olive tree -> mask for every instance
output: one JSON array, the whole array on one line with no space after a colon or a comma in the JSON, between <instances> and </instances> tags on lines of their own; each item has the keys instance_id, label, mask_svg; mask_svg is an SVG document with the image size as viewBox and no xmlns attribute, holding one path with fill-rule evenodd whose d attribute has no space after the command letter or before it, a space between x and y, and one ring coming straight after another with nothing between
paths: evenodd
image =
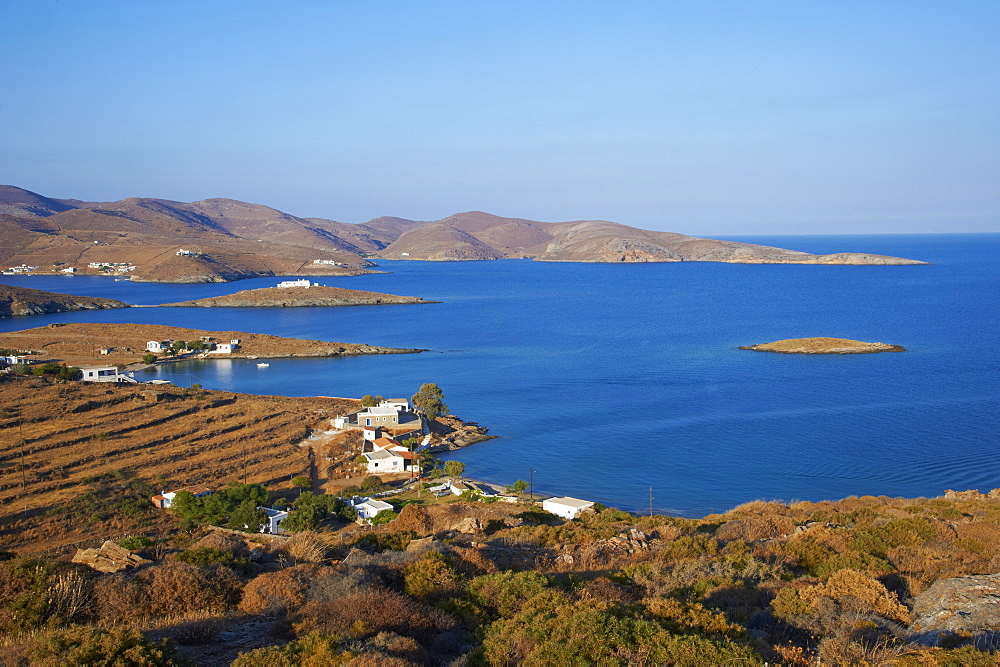
<instances>
[{"instance_id":1,"label":"olive tree","mask_svg":"<svg viewBox=\"0 0 1000 667\"><path fill-rule=\"evenodd\" d=\"M443 402L444 397L442 391L438 385L433 383L424 383L418 392L411 397L411 401L414 407L425 414L428 418L433 419L448 412L448 406Z\"/></svg>"}]
</instances>

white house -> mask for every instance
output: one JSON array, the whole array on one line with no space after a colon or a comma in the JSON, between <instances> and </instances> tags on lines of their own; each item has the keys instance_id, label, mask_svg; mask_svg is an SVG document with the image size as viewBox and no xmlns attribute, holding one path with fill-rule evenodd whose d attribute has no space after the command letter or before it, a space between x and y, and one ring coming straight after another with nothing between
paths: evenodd
<instances>
[{"instance_id":1,"label":"white house","mask_svg":"<svg viewBox=\"0 0 1000 667\"><path fill-rule=\"evenodd\" d=\"M123 373L114 365L103 366L95 365L83 365L78 367L82 373L82 381L92 382L137 383L132 373L128 372Z\"/></svg>"},{"instance_id":2,"label":"white house","mask_svg":"<svg viewBox=\"0 0 1000 667\"><path fill-rule=\"evenodd\" d=\"M544 510L568 520L576 518L579 514L592 508L594 504L594 502L568 497L560 497L556 498L550 498L543 501L541 506Z\"/></svg>"},{"instance_id":3,"label":"white house","mask_svg":"<svg viewBox=\"0 0 1000 667\"><path fill-rule=\"evenodd\" d=\"M160 353L170 348L174 341L172 340L165 340L163 341L148 341L146 345L147 351L156 353Z\"/></svg>"},{"instance_id":4,"label":"white house","mask_svg":"<svg viewBox=\"0 0 1000 667\"><path fill-rule=\"evenodd\" d=\"M283 281L278 283L277 287L280 288L305 287L307 288L312 285L311 281L307 279L301 279L299 280L295 280Z\"/></svg>"},{"instance_id":5,"label":"white house","mask_svg":"<svg viewBox=\"0 0 1000 667\"><path fill-rule=\"evenodd\" d=\"M410 412L410 405L408 399L404 398L399 398L397 399L386 399L379 402L378 407L383 408L390 408L395 410L398 412Z\"/></svg>"},{"instance_id":6,"label":"white house","mask_svg":"<svg viewBox=\"0 0 1000 667\"><path fill-rule=\"evenodd\" d=\"M76 272L76 268L74 267L68 267L66 268L60 269L60 272L63 273L68 274L72 274Z\"/></svg>"},{"instance_id":7,"label":"white house","mask_svg":"<svg viewBox=\"0 0 1000 667\"><path fill-rule=\"evenodd\" d=\"M160 492L162 493L151 497L153 505L160 509L165 509L169 508L176 494L181 491L186 491L190 492L196 497L200 497L212 494L212 491L206 487L198 485L184 488L169 492Z\"/></svg>"},{"instance_id":8,"label":"white house","mask_svg":"<svg viewBox=\"0 0 1000 667\"><path fill-rule=\"evenodd\" d=\"M283 534L286 532L280 525L283 520L290 514L286 511L264 507L262 509L265 513L269 522L262 527L260 532L274 534Z\"/></svg>"},{"instance_id":9,"label":"white house","mask_svg":"<svg viewBox=\"0 0 1000 667\"><path fill-rule=\"evenodd\" d=\"M411 469L413 464L414 456L411 452L405 451L397 451L393 449L379 449L375 451L362 454L367 460L367 472L374 474L401 473Z\"/></svg>"},{"instance_id":10,"label":"white house","mask_svg":"<svg viewBox=\"0 0 1000 667\"><path fill-rule=\"evenodd\" d=\"M28 363L27 357L18 355L0 355L0 367L2 367Z\"/></svg>"},{"instance_id":11,"label":"white house","mask_svg":"<svg viewBox=\"0 0 1000 667\"><path fill-rule=\"evenodd\" d=\"M366 426L372 426L377 425L386 426L400 423L400 414L396 409L387 407L372 407L358 413L357 418L359 425Z\"/></svg>"},{"instance_id":12,"label":"white house","mask_svg":"<svg viewBox=\"0 0 1000 667\"><path fill-rule=\"evenodd\" d=\"M235 339L227 343L216 343L213 348L209 353L216 354L230 354L236 351L239 347L240 341Z\"/></svg>"},{"instance_id":13,"label":"white house","mask_svg":"<svg viewBox=\"0 0 1000 667\"><path fill-rule=\"evenodd\" d=\"M181 248L176 253L177 256L185 256L194 255L197 253L194 251L188 250Z\"/></svg>"},{"instance_id":14,"label":"white house","mask_svg":"<svg viewBox=\"0 0 1000 667\"><path fill-rule=\"evenodd\" d=\"M386 502L375 499L355 497L350 501L350 505L357 511L359 521L372 519L380 512L386 510L394 511L394 507Z\"/></svg>"},{"instance_id":15,"label":"white house","mask_svg":"<svg viewBox=\"0 0 1000 667\"><path fill-rule=\"evenodd\" d=\"M364 441L373 442L383 437L382 428L379 426L364 426L362 431Z\"/></svg>"}]
</instances>

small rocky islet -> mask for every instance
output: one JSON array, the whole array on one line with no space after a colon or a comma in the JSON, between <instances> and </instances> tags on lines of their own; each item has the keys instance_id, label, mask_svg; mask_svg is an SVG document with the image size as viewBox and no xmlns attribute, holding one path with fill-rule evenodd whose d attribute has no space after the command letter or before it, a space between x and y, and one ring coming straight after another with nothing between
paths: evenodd
<instances>
[{"instance_id":1,"label":"small rocky islet","mask_svg":"<svg viewBox=\"0 0 1000 667\"><path fill-rule=\"evenodd\" d=\"M772 342L738 347L742 350L747 350L788 354L860 354L886 352L901 352L906 351L904 347L897 345L878 342L867 342L841 338L821 337L808 337L810 338L786 339Z\"/></svg>"}]
</instances>

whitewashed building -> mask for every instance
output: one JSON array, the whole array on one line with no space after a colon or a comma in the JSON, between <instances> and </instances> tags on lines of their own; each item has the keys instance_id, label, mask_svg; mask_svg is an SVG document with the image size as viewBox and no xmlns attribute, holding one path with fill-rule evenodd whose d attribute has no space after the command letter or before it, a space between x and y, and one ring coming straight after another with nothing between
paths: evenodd
<instances>
[{"instance_id":1,"label":"whitewashed building","mask_svg":"<svg viewBox=\"0 0 1000 667\"><path fill-rule=\"evenodd\" d=\"M568 520L576 518L581 513L591 509L595 503L592 502L569 497L548 498L542 502L542 509L556 515Z\"/></svg>"},{"instance_id":2,"label":"whitewashed building","mask_svg":"<svg viewBox=\"0 0 1000 667\"><path fill-rule=\"evenodd\" d=\"M387 510L394 511L394 507L389 503L375 499L364 497L353 497L349 504L354 508L357 513L359 522L369 520L375 517L379 512Z\"/></svg>"},{"instance_id":3,"label":"whitewashed building","mask_svg":"<svg viewBox=\"0 0 1000 667\"><path fill-rule=\"evenodd\" d=\"M148 341L146 345L147 352L161 353L169 349L174 342L173 340L164 340L162 341Z\"/></svg>"},{"instance_id":4,"label":"whitewashed building","mask_svg":"<svg viewBox=\"0 0 1000 667\"><path fill-rule=\"evenodd\" d=\"M262 509L265 513L267 517L268 523L263 526L260 532L274 534L274 535L287 533L280 525L283 520L288 517L289 513L287 511L264 507Z\"/></svg>"},{"instance_id":5,"label":"whitewashed building","mask_svg":"<svg viewBox=\"0 0 1000 667\"><path fill-rule=\"evenodd\" d=\"M283 281L278 283L277 287L280 288L305 287L307 288L313 285L309 279L301 279L299 280L295 280Z\"/></svg>"},{"instance_id":6,"label":"whitewashed building","mask_svg":"<svg viewBox=\"0 0 1000 667\"><path fill-rule=\"evenodd\" d=\"M81 380L89 382L138 383L134 378L133 373L120 371L117 366L111 365L104 366L94 365L84 365L78 367L82 373Z\"/></svg>"}]
</instances>

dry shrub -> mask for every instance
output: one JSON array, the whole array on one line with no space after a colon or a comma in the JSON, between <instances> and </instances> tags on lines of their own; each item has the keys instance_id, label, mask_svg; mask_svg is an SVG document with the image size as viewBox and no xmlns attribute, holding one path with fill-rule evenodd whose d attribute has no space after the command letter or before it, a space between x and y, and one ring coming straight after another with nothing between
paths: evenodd
<instances>
[{"instance_id":1,"label":"dry shrub","mask_svg":"<svg viewBox=\"0 0 1000 667\"><path fill-rule=\"evenodd\" d=\"M405 574L404 589L407 594L423 602L431 602L458 596L461 592L461 579L446 557L437 552L429 552L408 566Z\"/></svg>"},{"instance_id":2,"label":"dry shrub","mask_svg":"<svg viewBox=\"0 0 1000 667\"><path fill-rule=\"evenodd\" d=\"M162 629L164 635L178 644L186 646L192 646L208 644L217 641L225 624L224 618L206 613L194 613L185 615L172 621Z\"/></svg>"},{"instance_id":3,"label":"dry shrub","mask_svg":"<svg viewBox=\"0 0 1000 667\"><path fill-rule=\"evenodd\" d=\"M979 521L965 524L958 524L955 529L960 540L973 540L979 543L984 551L991 551L995 552L1000 551L1000 527L994 522L989 522Z\"/></svg>"},{"instance_id":4,"label":"dry shrub","mask_svg":"<svg viewBox=\"0 0 1000 667\"><path fill-rule=\"evenodd\" d=\"M365 569L359 568L354 570L334 569L328 569L314 579L307 592L308 601L325 602L354 594L369 586L382 584L381 580L373 573Z\"/></svg>"},{"instance_id":5,"label":"dry shrub","mask_svg":"<svg viewBox=\"0 0 1000 667\"><path fill-rule=\"evenodd\" d=\"M781 589L772 604L777 615L785 617L801 614L815 612L821 599L825 598L836 601L841 606L857 612L870 612L901 623L908 623L910 619L910 611L876 579L857 571L846 569L835 572L826 583L802 586L791 586Z\"/></svg>"},{"instance_id":6,"label":"dry shrub","mask_svg":"<svg viewBox=\"0 0 1000 667\"><path fill-rule=\"evenodd\" d=\"M927 546L913 546L908 545L892 548L887 555L889 562L911 583L910 594L917 595L939 579L949 578L965 574L980 573L966 567L962 554L953 548L946 548Z\"/></svg>"},{"instance_id":7,"label":"dry shrub","mask_svg":"<svg viewBox=\"0 0 1000 667\"><path fill-rule=\"evenodd\" d=\"M837 635L822 639L819 644L817 653L820 662L835 665L882 665L893 664L899 658L906 653L909 647L896 641L889 637L883 636L873 639L855 638L849 635Z\"/></svg>"},{"instance_id":8,"label":"dry shrub","mask_svg":"<svg viewBox=\"0 0 1000 667\"><path fill-rule=\"evenodd\" d=\"M292 536L283 546L284 551L297 562L306 563L318 563L326 560L330 549L323 536L313 531L303 531Z\"/></svg>"},{"instance_id":9,"label":"dry shrub","mask_svg":"<svg viewBox=\"0 0 1000 667\"><path fill-rule=\"evenodd\" d=\"M730 515L772 514L785 514L789 508L787 504L777 501L768 501L761 499L757 499L737 506L725 514Z\"/></svg>"},{"instance_id":10,"label":"dry shrub","mask_svg":"<svg viewBox=\"0 0 1000 667\"><path fill-rule=\"evenodd\" d=\"M457 628L457 623L453 618L441 611L420 603L404 595L382 589L369 588L348 596L325 602L311 602L302 607L292 620L299 635L314 631L325 633L343 633L347 631L359 638L376 635L381 632L390 632L412 637L425 644L433 639L434 635Z\"/></svg>"},{"instance_id":11,"label":"dry shrub","mask_svg":"<svg viewBox=\"0 0 1000 667\"><path fill-rule=\"evenodd\" d=\"M781 645L774 645L770 648L777 657L777 663L790 667L807 667L814 663L811 654L803 647L789 643Z\"/></svg>"},{"instance_id":12,"label":"dry shrub","mask_svg":"<svg viewBox=\"0 0 1000 667\"><path fill-rule=\"evenodd\" d=\"M645 604L650 613L658 617L671 632L682 633L697 632L711 634L718 634L736 637L744 634L745 630L742 626L728 622L724 614L706 609L701 603L684 603L671 598L655 598L650 600L646 600Z\"/></svg>"},{"instance_id":13,"label":"dry shrub","mask_svg":"<svg viewBox=\"0 0 1000 667\"><path fill-rule=\"evenodd\" d=\"M262 574L247 584L243 591L243 595L239 605L240 610L252 614L272 614L296 607L304 603L311 584L314 580L330 569L312 564L301 564L272 573Z\"/></svg>"},{"instance_id":14,"label":"dry shrub","mask_svg":"<svg viewBox=\"0 0 1000 667\"><path fill-rule=\"evenodd\" d=\"M98 579L94 585L95 614L101 626L110 627L122 625L129 625L153 615L153 605L148 590L148 582L144 579L140 580L129 574L118 574Z\"/></svg>"},{"instance_id":15,"label":"dry shrub","mask_svg":"<svg viewBox=\"0 0 1000 667\"><path fill-rule=\"evenodd\" d=\"M211 612L222 613L232 608L239 601L243 584L229 568L215 565L207 566L199 566L176 562L143 571L138 577L148 582L148 593L153 605L153 612L157 615L163 616L175 613L179 610L187 612Z\"/></svg>"},{"instance_id":16,"label":"dry shrub","mask_svg":"<svg viewBox=\"0 0 1000 667\"><path fill-rule=\"evenodd\" d=\"M428 512L425 508L415 504L411 504L403 507L398 516L392 523L393 528L397 530L406 530L414 532L419 537L423 537L429 535L434 532L434 523Z\"/></svg>"},{"instance_id":17,"label":"dry shrub","mask_svg":"<svg viewBox=\"0 0 1000 667\"><path fill-rule=\"evenodd\" d=\"M718 528L715 535L716 539L727 541L739 540L752 541L777 538L789 535L795 530L796 522L788 517L775 514L771 515L748 516L743 519L735 519L724 524Z\"/></svg>"},{"instance_id":18,"label":"dry shrub","mask_svg":"<svg viewBox=\"0 0 1000 667\"><path fill-rule=\"evenodd\" d=\"M451 559L454 564L457 571L462 574L471 577L496 572L498 568L496 564L485 555L483 551L479 549L453 546L449 554Z\"/></svg>"},{"instance_id":19,"label":"dry shrub","mask_svg":"<svg viewBox=\"0 0 1000 667\"><path fill-rule=\"evenodd\" d=\"M630 605L638 601L639 597L633 589L616 583L606 577L599 577L586 585L578 594L581 599L592 599L618 605Z\"/></svg>"},{"instance_id":20,"label":"dry shrub","mask_svg":"<svg viewBox=\"0 0 1000 667\"><path fill-rule=\"evenodd\" d=\"M380 652L366 652L355 657L344 665L351 667L418 667L424 664L423 662L415 662Z\"/></svg>"},{"instance_id":21,"label":"dry shrub","mask_svg":"<svg viewBox=\"0 0 1000 667\"><path fill-rule=\"evenodd\" d=\"M231 533L212 530L188 549L209 548L229 553L234 556L242 558L249 558L250 554L250 549L244 539Z\"/></svg>"},{"instance_id":22,"label":"dry shrub","mask_svg":"<svg viewBox=\"0 0 1000 667\"><path fill-rule=\"evenodd\" d=\"M74 621L88 613L93 596L93 589L92 582L80 572L76 570L71 570L58 575L48 583L48 606L50 616L57 618L66 623Z\"/></svg>"}]
</instances>

